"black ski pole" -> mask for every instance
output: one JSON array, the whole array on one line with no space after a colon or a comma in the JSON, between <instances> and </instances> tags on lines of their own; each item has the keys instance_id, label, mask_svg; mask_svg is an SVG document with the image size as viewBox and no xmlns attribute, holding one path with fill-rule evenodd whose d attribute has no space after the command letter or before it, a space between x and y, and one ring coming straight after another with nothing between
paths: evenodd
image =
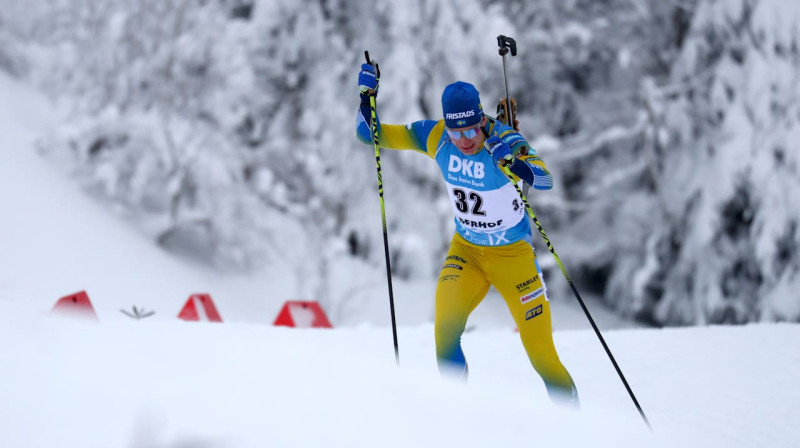
<instances>
[{"instance_id":1,"label":"black ski pole","mask_svg":"<svg viewBox=\"0 0 800 448\"><path fill-rule=\"evenodd\" d=\"M648 427L652 430L650 423L610 350L570 276L560 259L522 191L515 181L509 167L504 165L503 169L510 182L514 185L523 203L528 214L540 233L548 248L554 258L597 336L640 415ZM500 35L498 37L499 53L502 57L505 80L506 94L508 110L506 114L509 118L509 123L513 123L510 110L512 109L510 103L506 55L510 51L512 56L516 56L516 45L514 40L508 37ZM484 134L487 139L489 133L484 129Z\"/></svg>"},{"instance_id":2,"label":"black ski pole","mask_svg":"<svg viewBox=\"0 0 800 448\"><path fill-rule=\"evenodd\" d=\"M384 198L383 193L382 173L380 159L380 143L377 119L376 104L376 94L370 95L370 123L377 167L378 193L380 198L385 256L385 261L387 274L389 298L394 345L396 362L399 364L399 353L393 294L388 237ZM377 79L379 80L380 74L378 63L370 60L368 51L365 51L366 63L375 66Z\"/></svg>"},{"instance_id":3,"label":"black ski pole","mask_svg":"<svg viewBox=\"0 0 800 448\"><path fill-rule=\"evenodd\" d=\"M514 119L510 96L509 81L506 58L506 54L510 51L512 56L516 56L517 50L515 40L509 37L500 35L497 38L499 49L499 54L502 56L505 86L506 100L506 114L505 112L506 124L509 126L514 127Z\"/></svg>"}]
</instances>

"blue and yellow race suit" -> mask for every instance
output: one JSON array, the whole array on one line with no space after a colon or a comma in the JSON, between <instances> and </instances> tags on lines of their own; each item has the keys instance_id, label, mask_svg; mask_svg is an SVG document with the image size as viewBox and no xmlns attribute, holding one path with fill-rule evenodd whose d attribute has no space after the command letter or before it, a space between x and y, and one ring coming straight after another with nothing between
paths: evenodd
<instances>
[{"instance_id":1,"label":"blue and yellow race suit","mask_svg":"<svg viewBox=\"0 0 800 448\"><path fill-rule=\"evenodd\" d=\"M467 363L461 347L461 338L469 315L483 299L491 284L501 294L518 328L523 345L534 368L544 380L551 398L577 402L577 395L573 380L559 359L553 343L549 300L532 245L532 230L519 194L487 150L483 149L472 155L464 155L450 139L445 130L444 120L421 120L405 125L378 124L380 146L389 149L410 149L429 156L437 163L445 181L454 211L456 230L440 274L435 296L435 337L437 358L440 368L467 373ZM522 152L515 164L527 163L527 180L535 190L552 189L552 178L542 160L519 133L512 128L489 118L485 130L489 136L498 136L511 146L515 153ZM369 97L363 93L357 120L357 136L363 143L372 143ZM521 183L520 177L514 176L514 180Z\"/></svg>"}]
</instances>

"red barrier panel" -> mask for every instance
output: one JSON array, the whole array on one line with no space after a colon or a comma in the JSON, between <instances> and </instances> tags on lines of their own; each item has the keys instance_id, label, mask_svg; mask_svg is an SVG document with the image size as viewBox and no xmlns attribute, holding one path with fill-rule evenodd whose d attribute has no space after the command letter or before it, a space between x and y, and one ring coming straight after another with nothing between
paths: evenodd
<instances>
[{"instance_id":1,"label":"red barrier panel","mask_svg":"<svg viewBox=\"0 0 800 448\"><path fill-rule=\"evenodd\" d=\"M299 328L333 328L331 324L318 302L314 301L287 301L279 313L273 325L278 326L285 326Z\"/></svg>"},{"instance_id":2,"label":"red barrier panel","mask_svg":"<svg viewBox=\"0 0 800 448\"><path fill-rule=\"evenodd\" d=\"M210 295L208 294L192 294L189 298L183 308L179 313L178 318L187 321L199 321L222 322L221 316L218 312Z\"/></svg>"},{"instance_id":3,"label":"red barrier panel","mask_svg":"<svg viewBox=\"0 0 800 448\"><path fill-rule=\"evenodd\" d=\"M99 320L86 291L81 291L76 293L60 298L56 303L51 310L51 313L55 313L84 318Z\"/></svg>"}]
</instances>

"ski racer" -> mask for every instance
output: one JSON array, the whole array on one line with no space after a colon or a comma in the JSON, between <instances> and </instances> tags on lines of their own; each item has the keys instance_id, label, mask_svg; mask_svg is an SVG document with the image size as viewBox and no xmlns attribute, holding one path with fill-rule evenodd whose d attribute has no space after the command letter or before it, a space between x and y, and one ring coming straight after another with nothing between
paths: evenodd
<instances>
[{"instance_id":1,"label":"ski racer","mask_svg":"<svg viewBox=\"0 0 800 448\"><path fill-rule=\"evenodd\" d=\"M553 342L549 299L541 270L536 259L532 242L532 229L519 193L503 171L503 165L509 168L515 182L525 182L536 190L552 189L553 180L544 162L518 131L484 114L477 89L471 84L459 81L446 86L442 95L443 119L421 120L406 125L381 124L376 115L380 147L398 150L412 150L428 156L437 163L446 184L455 216L455 232L441 269L435 294L435 341L437 361L441 372L455 372L466 377L469 368L460 342L470 314L485 297L491 284L501 294L519 330L521 341L533 367L543 380L551 400L578 405L577 389L569 373L560 360ZM370 95L377 95L379 84L376 68L368 63L362 65L358 77L361 101L357 117L357 138L365 143L372 143Z\"/></svg>"}]
</instances>

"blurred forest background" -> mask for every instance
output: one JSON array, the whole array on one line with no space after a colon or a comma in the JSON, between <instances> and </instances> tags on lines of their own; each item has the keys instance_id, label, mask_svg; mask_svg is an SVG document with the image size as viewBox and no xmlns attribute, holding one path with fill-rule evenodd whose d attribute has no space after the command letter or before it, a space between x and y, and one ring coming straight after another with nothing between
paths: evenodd
<instances>
[{"instance_id":1,"label":"blurred forest background","mask_svg":"<svg viewBox=\"0 0 800 448\"><path fill-rule=\"evenodd\" d=\"M440 94L445 85L459 79L476 84L489 113L504 94L503 70L495 39L500 33L515 38L519 55L508 60L511 95L518 100L521 129L552 169L557 186L550 192L531 192L528 199L580 289L599 296L618 313L652 325L690 325L763 321L800 321L800 77L800 2L789 0L541 0L373 0L0 0L0 71L36 86L69 112L61 125L40 138L40 153L70 172L81 187L167 250L235 274L257 275L273 266L291 264L315 297L338 281L331 267L347 259L352 277L381 276L384 260L373 150L355 140L356 77L366 49L382 67L378 108L383 123L402 123L441 116ZM419 155L384 150L382 160L393 273L398 279L435 281L454 227L449 203L435 163ZM539 258L551 257L536 235ZM561 273L550 268L549 287Z\"/></svg>"}]
</instances>

